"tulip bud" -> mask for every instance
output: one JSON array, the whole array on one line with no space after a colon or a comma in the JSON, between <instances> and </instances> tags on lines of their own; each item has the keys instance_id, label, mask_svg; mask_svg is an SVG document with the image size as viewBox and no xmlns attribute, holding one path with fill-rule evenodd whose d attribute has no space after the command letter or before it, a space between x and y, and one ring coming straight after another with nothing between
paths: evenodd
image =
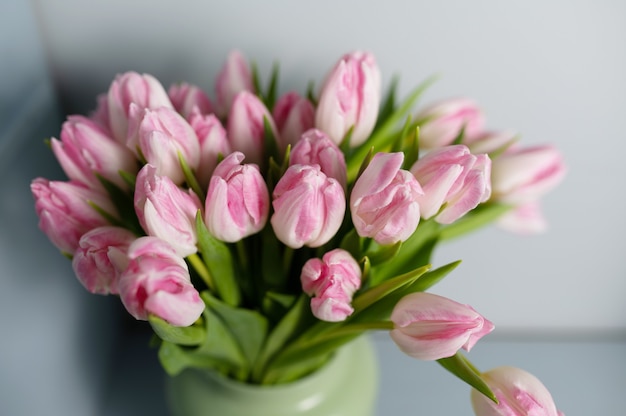
<instances>
[{"instance_id":1,"label":"tulip bud","mask_svg":"<svg viewBox=\"0 0 626 416\"><path fill-rule=\"evenodd\" d=\"M157 173L162 176L168 176L174 183L179 184L184 183L185 177L179 159L179 152L191 169L197 169L200 161L200 145L194 130L184 118L173 109L162 107L155 110L146 109L140 110L137 106L131 105L131 125L128 131L135 132L129 135L128 147L135 149L139 148L147 163L151 164L157 168Z\"/></svg>"},{"instance_id":2,"label":"tulip bud","mask_svg":"<svg viewBox=\"0 0 626 416\"><path fill-rule=\"evenodd\" d=\"M179 84L171 85L168 91L168 95L174 107L185 119L189 120L190 117L194 108L202 115L214 113L214 107L210 100L204 91L197 86L186 83Z\"/></svg>"},{"instance_id":3,"label":"tulip bud","mask_svg":"<svg viewBox=\"0 0 626 416\"><path fill-rule=\"evenodd\" d=\"M427 219L436 215L435 220L443 224L450 224L476 207L479 203L487 201L491 195L490 178L491 162L487 155L473 155L465 145L454 145L435 149L421 158L411 167L410 171L421 184L424 194L419 196L417 200L419 204L422 218ZM445 202L445 208L440 209Z\"/></svg>"},{"instance_id":4,"label":"tulip bud","mask_svg":"<svg viewBox=\"0 0 626 416\"><path fill-rule=\"evenodd\" d=\"M381 95L381 78L380 71L373 55L365 52L357 51L350 54L345 54L329 73L322 87L316 112L315 127L325 132L336 144L340 144L349 130L353 128L350 145L356 146L364 142L372 132L377 119Z\"/></svg>"},{"instance_id":5,"label":"tulip bud","mask_svg":"<svg viewBox=\"0 0 626 416\"><path fill-rule=\"evenodd\" d=\"M269 195L267 187L257 166L249 164L240 165L245 156L240 152L233 152L217 165L210 182L206 200L205 221L209 232L218 239L228 242L236 242L261 230L266 224L269 211Z\"/></svg>"},{"instance_id":6,"label":"tulip bud","mask_svg":"<svg viewBox=\"0 0 626 416\"><path fill-rule=\"evenodd\" d=\"M121 275L119 281L119 291L122 302L130 314L138 320L147 320L151 313L175 326L188 326L194 323L200 316L204 309L204 304L197 291L191 283L188 269L183 259L177 256L175 250L165 241L155 237L141 237L131 244L128 251L129 265Z\"/></svg>"},{"instance_id":7,"label":"tulip bud","mask_svg":"<svg viewBox=\"0 0 626 416\"><path fill-rule=\"evenodd\" d=\"M301 274L301 283L304 292L311 296L316 296L311 301L312 312L318 319L331 322L337 322L345 320L353 311L351 304L353 295L361 287L361 270L357 262L347 251L340 249L335 249L324 254L323 259L313 258L308 260L303 267Z\"/></svg>"},{"instance_id":8,"label":"tulip bud","mask_svg":"<svg viewBox=\"0 0 626 416\"><path fill-rule=\"evenodd\" d=\"M179 256L185 257L197 251L196 243L197 239L195 224L196 213L201 209L201 203L197 196L190 190L186 192L180 188L168 177L158 175L157 170L154 166L146 164L137 175L134 199L135 210L140 223L147 234L161 238L169 242Z\"/></svg>"},{"instance_id":9,"label":"tulip bud","mask_svg":"<svg viewBox=\"0 0 626 416\"><path fill-rule=\"evenodd\" d=\"M492 166L492 177L493 199L502 202L517 205L535 201L556 186L564 177L566 170L561 154L554 146L534 146L536 147L511 149L494 159Z\"/></svg>"},{"instance_id":10,"label":"tulip bud","mask_svg":"<svg viewBox=\"0 0 626 416\"><path fill-rule=\"evenodd\" d=\"M35 207L39 220L39 228L45 233L55 246L65 253L72 255L79 246L79 241L82 235L94 228L108 224L107 220L90 204L97 206L111 215L117 216L117 212L114 206L107 196L97 191L88 188L83 184L73 181L68 182L52 181L38 177L31 182L31 191L35 199Z\"/></svg>"},{"instance_id":11,"label":"tulip bud","mask_svg":"<svg viewBox=\"0 0 626 416\"><path fill-rule=\"evenodd\" d=\"M289 144L294 145L299 141L303 133L314 126L315 110L312 103L306 98L300 96L295 92L290 92L279 98L274 107L273 112L273 117L277 126L281 142L278 143L280 151L284 151Z\"/></svg>"},{"instance_id":12,"label":"tulip bud","mask_svg":"<svg viewBox=\"0 0 626 416\"><path fill-rule=\"evenodd\" d=\"M215 86L216 96L217 112L220 117L226 116L229 112L234 99L237 94L243 91L254 92L254 87L251 70L244 56L239 51L235 50L229 54L225 63L217 76Z\"/></svg>"},{"instance_id":13,"label":"tulip bud","mask_svg":"<svg viewBox=\"0 0 626 416\"><path fill-rule=\"evenodd\" d=\"M229 139L233 150L243 152L247 160L260 166L264 166L265 135L264 118L268 120L275 138L279 137L273 120L270 113L258 97L249 92L245 91L238 94L234 100L228 118L227 130Z\"/></svg>"},{"instance_id":14,"label":"tulip bud","mask_svg":"<svg viewBox=\"0 0 626 416\"><path fill-rule=\"evenodd\" d=\"M466 139L471 141L473 137L482 132L484 121L484 117L479 107L472 101L468 99L461 98L457 99L450 99L436 103L420 111L415 117L416 120L422 120L423 124L420 127L419 138L419 144L422 149L431 149L451 145L464 128L464 144Z\"/></svg>"},{"instance_id":15,"label":"tulip bud","mask_svg":"<svg viewBox=\"0 0 626 416\"><path fill-rule=\"evenodd\" d=\"M470 305L464 305L440 296L423 292L416 292L405 296L395 305L390 318L395 327L390 333L391 337L401 350L408 355L421 360L436 360L452 356L461 348L469 351L481 337L492 331L494 327L492 323L479 314Z\"/></svg>"},{"instance_id":16,"label":"tulip bud","mask_svg":"<svg viewBox=\"0 0 626 416\"><path fill-rule=\"evenodd\" d=\"M190 124L194 130L198 138L200 147L200 161L196 173L197 181L202 185L203 189L207 188L212 174L218 162L220 155L224 156L229 155L232 151L227 136L226 131L216 116L212 114L208 115L202 115L197 110L192 112L190 119Z\"/></svg>"},{"instance_id":17,"label":"tulip bud","mask_svg":"<svg viewBox=\"0 0 626 416\"><path fill-rule=\"evenodd\" d=\"M355 184L350 197L350 206L353 222L358 234L362 237L371 237L379 244L386 245L391 244L408 239L416 229L420 218L420 208L417 201L419 196L423 194L420 184L410 172L400 169L404 159L404 153L376 153Z\"/></svg>"},{"instance_id":18,"label":"tulip bud","mask_svg":"<svg viewBox=\"0 0 626 416\"><path fill-rule=\"evenodd\" d=\"M326 134L316 129L312 129L305 132L292 149L290 155L290 164L319 165L323 173L327 176L335 179L346 189L347 176L345 158L343 153L339 148Z\"/></svg>"},{"instance_id":19,"label":"tulip bud","mask_svg":"<svg viewBox=\"0 0 626 416\"><path fill-rule=\"evenodd\" d=\"M274 213L271 219L271 224L278 239L291 248L299 248L305 245L309 247L317 247L326 243L335 235L342 223L345 211L345 196L342 186L335 179L327 177L320 169L319 165L291 165L276 185L273 195L273 203Z\"/></svg>"},{"instance_id":20,"label":"tulip bud","mask_svg":"<svg viewBox=\"0 0 626 416\"><path fill-rule=\"evenodd\" d=\"M126 147L109 136L105 129L95 122L85 117L79 116L70 116L67 121L62 125L61 140L51 139L51 147L56 157L67 176L71 179L87 185L92 188L102 189L102 185L96 175L97 174L114 183L125 190L128 186L118 172L122 171L134 174L137 170L137 161L133 153Z\"/></svg>"},{"instance_id":21,"label":"tulip bud","mask_svg":"<svg viewBox=\"0 0 626 416\"><path fill-rule=\"evenodd\" d=\"M483 373L482 377L493 392L498 400L497 404L473 388L471 395L472 406L476 416L525 416L529 415L546 416L565 416L557 409L549 390L533 375L518 368L502 366Z\"/></svg>"},{"instance_id":22,"label":"tulip bud","mask_svg":"<svg viewBox=\"0 0 626 416\"><path fill-rule=\"evenodd\" d=\"M126 254L130 245L137 237L131 232L123 228L110 226L102 226L94 229L84 234L79 241L79 246L73 257L72 263L73 269L78 279L89 292L97 294L118 294L118 282L120 274L127 266Z\"/></svg>"},{"instance_id":23,"label":"tulip bud","mask_svg":"<svg viewBox=\"0 0 626 416\"><path fill-rule=\"evenodd\" d=\"M523 235L538 234L544 232L547 228L547 222L541 210L539 203L535 201L533 201L514 207L496 219L496 224L498 227L507 231Z\"/></svg>"},{"instance_id":24,"label":"tulip bud","mask_svg":"<svg viewBox=\"0 0 626 416\"><path fill-rule=\"evenodd\" d=\"M110 137L115 138L111 130L110 125L108 103L108 97L106 93L104 93L97 96L97 106L95 110L89 115L89 119L98 124L101 128L105 130L106 134Z\"/></svg>"},{"instance_id":25,"label":"tulip bud","mask_svg":"<svg viewBox=\"0 0 626 416\"><path fill-rule=\"evenodd\" d=\"M108 117L111 129L117 141L124 144L127 142L127 137L130 107L132 102L141 109L153 109L161 107L173 108L166 92L160 82L155 78L148 74L141 75L135 72L125 72L127 73L117 75L109 88L107 97L108 103Z\"/></svg>"},{"instance_id":26,"label":"tulip bud","mask_svg":"<svg viewBox=\"0 0 626 416\"><path fill-rule=\"evenodd\" d=\"M499 152L514 144L517 138L517 133L510 131L486 131L488 132L483 132L474 137L470 140L464 140L464 144L468 146L471 152L475 154Z\"/></svg>"}]
</instances>

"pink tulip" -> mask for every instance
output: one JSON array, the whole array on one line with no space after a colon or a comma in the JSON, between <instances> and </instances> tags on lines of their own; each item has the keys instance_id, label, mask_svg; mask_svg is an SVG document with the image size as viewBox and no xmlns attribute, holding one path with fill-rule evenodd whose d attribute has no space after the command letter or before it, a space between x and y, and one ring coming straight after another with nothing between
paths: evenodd
<instances>
[{"instance_id":1,"label":"pink tulip","mask_svg":"<svg viewBox=\"0 0 626 416\"><path fill-rule=\"evenodd\" d=\"M314 296L311 300L311 307L314 316L321 320L332 322L344 321L353 311L351 304L353 295L361 287L361 270L357 262L347 251L340 249L335 249L324 254L323 259L313 258L308 260L303 267L301 274L301 282L304 293Z\"/></svg>"},{"instance_id":2,"label":"pink tulip","mask_svg":"<svg viewBox=\"0 0 626 416\"><path fill-rule=\"evenodd\" d=\"M303 133L314 126L315 109L312 103L306 98L302 97L296 92L290 92L278 99L273 109L273 115L279 134L281 141L279 144L280 151L284 151L289 144L294 145L299 141Z\"/></svg>"},{"instance_id":3,"label":"pink tulip","mask_svg":"<svg viewBox=\"0 0 626 416\"><path fill-rule=\"evenodd\" d=\"M179 158L180 153L191 169L197 169L200 161L200 144L194 130L184 118L174 110L166 107L162 107L154 110L140 108L131 104L131 118L129 130L129 141L128 146L132 149L139 148L146 162L155 166L159 175L169 177L177 184L183 183L185 179Z\"/></svg>"},{"instance_id":4,"label":"pink tulip","mask_svg":"<svg viewBox=\"0 0 626 416\"><path fill-rule=\"evenodd\" d=\"M473 154L490 153L503 150L514 144L517 139L517 133L510 131L487 131L478 134L470 140L464 140L464 144L468 146L470 150Z\"/></svg>"},{"instance_id":5,"label":"pink tulip","mask_svg":"<svg viewBox=\"0 0 626 416\"><path fill-rule=\"evenodd\" d=\"M227 136L226 131L216 116L212 114L208 115L203 115L195 109L190 116L190 123L198 138L200 146L200 161L196 173L197 179L204 189L207 188L212 174L218 162L219 156L229 155L232 151Z\"/></svg>"},{"instance_id":6,"label":"pink tulip","mask_svg":"<svg viewBox=\"0 0 626 416\"><path fill-rule=\"evenodd\" d=\"M533 375L521 369L507 366L502 366L483 373L483 378L497 397L498 405L477 391L473 389L471 393L471 400L474 412L478 416L565 416L558 410L550 393L540 380Z\"/></svg>"},{"instance_id":7,"label":"pink tulip","mask_svg":"<svg viewBox=\"0 0 626 416\"><path fill-rule=\"evenodd\" d=\"M236 95L243 91L254 92L254 88L251 70L244 56L239 51L235 50L230 52L225 63L217 76L215 86L216 96L217 112L220 117L224 117L230 112L231 106Z\"/></svg>"},{"instance_id":8,"label":"pink tulip","mask_svg":"<svg viewBox=\"0 0 626 416\"><path fill-rule=\"evenodd\" d=\"M96 175L97 174L114 183L122 189L129 187L118 172L122 171L134 174L137 170L137 161L133 153L125 146L111 138L103 128L95 122L85 117L79 116L70 116L63 125L61 133L61 141L54 138L51 141L52 150L67 176L72 180L76 180L94 188L102 189L102 185Z\"/></svg>"},{"instance_id":9,"label":"pink tulip","mask_svg":"<svg viewBox=\"0 0 626 416\"><path fill-rule=\"evenodd\" d=\"M79 241L79 246L73 257L72 263L73 269L78 279L89 292L97 294L118 294L118 282L120 274L127 266L126 254L130 245L137 237L131 232L123 228L110 226L102 226L94 229L84 234Z\"/></svg>"},{"instance_id":10,"label":"pink tulip","mask_svg":"<svg viewBox=\"0 0 626 416\"><path fill-rule=\"evenodd\" d=\"M326 243L335 235L342 223L345 211L345 196L342 186L335 179L327 177L320 169L318 165L298 165L291 165L276 185L273 196L273 203L274 213L271 219L271 223L278 239L291 248L299 248L305 245L309 247L317 247Z\"/></svg>"},{"instance_id":11,"label":"pink tulip","mask_svg":"<svg viewBox=\"0 0 626 416\"><path fill-rule=\"evenodd\" d=\"M358 51L344 55L329 73L322 87L316 112L315 127L327 133L334 142L338 144L342 141L348 131L353 128L350 144L356 146L364 142L372 132L377 119L381 95L381 78L380 71L373 55L366 52Z\"/></svg>"},{"instance_id":12,"label":"pink tulip","mask_svg":"<svg viewBox=\"0 0 626 416\"><path fill-rule=\"evenodd\" d=\"M548 227L547 222L541 210L539 203L535 201L533 201L515 207L502 215L496 220L496 224L498 227L507 231L523 235L539 234L545 231Z\"/></svg>"},{"instance_id":13,"label":"pink tulip","mask_svg":"<svg viewBox=\"0 0 626 416\"><path fill-rule=\"evenodd\" d=\"M82 235L94 228L108 224L107 220L90 204L94 204L113 216L117 216L117 212L111 201L103 194L75 181L65 182L37 178L31 182L31 191L35 199L35 206L36 212L39 217L39 228L45 233L55 246L65 253L72 255L79 246L79 241Z\"/></svg>"},{"instance_id":14,"label":"pink tulip","mask_svg":"<svg viewBox=\"0 0 626 416\"><path fill-rule=\"evenodd\" d=\"M326 134L316 129L312 129L305 132L290 152L290 164L319 165L324 174L337 180L345 190L347 179L346 165L344 155L339 148Z\"/></svg>"},{"instance_id":15,"label":"pink tulip","mask_svg":"<svg viewBox=\"0 0 626 416\"><path fill-rule=\"evenodd\" d=\"M264 125L264 118L267 119L274 134L274 137L278 139L278 133L271 115L265 106L258 97L247 91L243 91L235 96L228 118L227 133L233 150L243 152L250 163L254 163L260 166L264 165L265 132Z\"/></svg>"},{"instance_id":16,"label":"pink tulip","mask_svg":"<svg viewBox=\"0 0 626 416\"><path fill-rule=\"evenodd\" d=\"M186 83L177 84L171 85L168 91L168 95L174 107L185 119L189 120L193 110L196 109L202 115L214 113L214 107L206 93L201 89L198 86Z\"/></svg>"},{"instance_id":17,"label":"pink tulip","mask_svg":"<svg viewBox=\"0 0 626 416\"><path fill-rule=\"evenodd\" d=\"M490 178L491 162L487 154L473 155L465 145L454 145L435 149L421 158L411 167L410 171L421 184L424 194L419 196L417 200L419 204L422 218L427 219L436 215L435 220L443 224L450 224L476 207L479 203L487 201L491 195ZM445 203L445 207L440 209Z\"/></svg>"},{"instance_id":18,"label":"pink tulip","mask_svg":"<svg viewBox=\"0 0 626 416\"><path fill-rule=\"evenodd\" d=\"M519 148L511 149L494 159L492 166L492 177L493 199L501 202L518 205L537 200L561 182L564 177L566 170L561 153L553 146L544 145L526 148Z\"/></svg>"},{"instance_id":19,"label":"pink tulip","mask_svg":"<svg viewBox=\"0 0 626 416\"><path fill-rule=\"evenodd\" d=\"M267 187L257 166L249 164L240 165L245 156L240 152L233 152L217 165L210 182L206 200L205 221L209 232L218 239L228 242L236 242L261 230L266 224L269 211L269 195Z\"/></svg>"},{"instance_id":20,"label":"pink tulip","mask_svg":"<svg viewBox=\"0 0 626 416\"><path fill-rule=\"evenodd\" d=\"M204 304L197 291L191 283L188 269L184 261L168 243L155 237L141 237L131 244L128 251L129 265L121 275L119 281L119 291L122 302L130 314L138 320L147 320L151 313L175 326L188 326L194 323L200 316L204 309Z\"/></svg>"},{"instance_id":21,"label":"pink tulip","mask_svg":"<svg viewBox=\"0 0 626 416\"><path fill-rule=\"evenodd\" d=\"M141 109L153 109L161 107L173 108L165 90L159 81L149 74L145 74L141 75L135 72L125 72L127 73L117 75L115 79L110 86L107 96L108 118L110 123L110 127L117 141L124 144L127 142L127 137L130 107L132 102Z\"/></svg>"},{"instance_id":22,"label":"pink tulip","mask_svg":"<svg viewBox=\"0 0 626 416\"><path fill-rule=\"evenodd\" d=\"M420 208L418 202L418 197L423 194L420 184L410 172L400 169L404 159L404 153L376 153L355 184L350 197L350 206L353 223L359 236L373 238L377 243L385 245L391 244L408 239L416 229L420 218Z\"/></svg>"},{"instance_id":23,"label":"pink tulip","mask_svg":"<svg viewBox=\"0 0 626 416\"><path fill-rule=\"evenodd\" d=\"M97 106L95 110L89 115L89 119L98 124L101 128L105 130L107 135L111 137L115 138L111 130L111 124L109 119L108 96L106 93L104 93L97 96ZM123 143L123 141L119 143Z\"/></svg>"},{"instance_id":24,"label":"pink tulip","mask_svg":"<svg viewBox=\"0 0 626 416\"><path fill-rule=\"evenodd\" d=\"M161 238L169 242L179 256L184 257L197 252L197 238L195 224L196 213L201 209L201 202L191 190L185 191L177 186L172 180L165 176L158 175L157 170L154 166L147 164L140 171L137 176L134 200L136 214L143 228L147 234Z\"/></svg>"},{"instance_id":25,"label":"pink tulip","mask_svg":"<svg viewBox=\"0 0 626 416\"><path fill-rule=\"evenodd\" d=\"M452 144L464 127L464 138L471 141L473 137L482 132L484 123L484 117L482 112L475 102L463 98L445 100L434 104L420 111L415 117L416 120L424 121L420 128L419 141L420 147L426 149L431 149L446 146Z\"/></svg>"},{"instance_id":26,"label":"pink tulip","mask_svg":"<svg viewBox=\"0 0 626 416\"><path fill-rule=\"evenodd\" d=\"M408 355L421 360L436 360L454 355L461 348L469 351L480 338L492 331L494 327L492 323L479 314L470 305L464 305L443 297L429 293L417 292L405 296L396 304L390 318L395 327L390 333L391 337L401 350Z\"/></svg>"}]
</instances>

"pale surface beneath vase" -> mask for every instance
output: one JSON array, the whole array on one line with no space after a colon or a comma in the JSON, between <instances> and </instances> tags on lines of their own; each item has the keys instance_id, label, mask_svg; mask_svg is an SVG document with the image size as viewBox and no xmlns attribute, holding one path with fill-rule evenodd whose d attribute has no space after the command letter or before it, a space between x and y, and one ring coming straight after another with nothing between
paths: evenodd
<instances>
[{"instance_id":1,"label":"pale surface beneath vase","mask_svg":"<svg viewBox=\"0 0 626 416\"><path fill-rule=\"evenodd\" d=\"M558 406L567 416L618 415L623 413L622 397L626 384L626 361L623 357L626 352L626 337L608 337L598 340L586 339L582 337L570 337L566 340L551 339L515 340L498 338L494 340L488 337L480 342L468 356L479 368L485 370L502 365L513 365L524 369L536 375L550 390ZM427 415L431 416L472 415L468 387L448 373L436 363L418 361L402 354L385 334L380 333L373 336L380 364L380 387L375 416L404 415ZM147 336L130 339L127 348L121 351L109 385L110 389L103 416L131 416L148 413L152 416L168 416L163 395L163 373L156 359L154 351L147 350Z\"/></svg>"}]
</instances>

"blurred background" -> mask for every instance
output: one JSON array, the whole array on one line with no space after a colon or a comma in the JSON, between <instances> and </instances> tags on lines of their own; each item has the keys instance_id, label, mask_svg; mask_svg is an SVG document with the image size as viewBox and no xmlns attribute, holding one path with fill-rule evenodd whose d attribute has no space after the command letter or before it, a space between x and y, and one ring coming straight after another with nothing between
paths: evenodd
<instances>
[{"instance_id":1,"label":"blurred background","mask_svg":"<svg viewBox=\"0 0 626 416\"><path fill-rule=\"evenodd\" d=\"M73 277L70 265L38 229L28 184L35 177L64 178L43 139L58 135L65 114L91 112L97 94L106 91L115 74L129 70L152 73L166 86L182 80L197 84L213 95L213 81L229 50L238 48L268 76L273 61L280 61L282 92L295 88L303 92L310 80L318 82L340 55L355 49L367 49L377 57L386 87L394 74L400 75L400 93L405 93L433 73L442 75L420 103L458 96L471 96L485 109L490 129L513 129L522 135L522 144L553 143L563 151L569 171L564 183L542 201L550 227L546 234L522 238L491 227L441 247L435 258L436 265L463 258L463 264L432 291L473 306L496 324L496 331L469 356L486 369L503 364L518 365L534 372L546 383L566 414L617 414L617 398L626 385L626 261L626 234L624 173L626 92L626 3L620 0L502 2L494 0L425 2L328 1L154 1L5 0L0 3L0 297L0 415L67 415L144 414L145 405L164 415L158 380L162 377L145 327L128 319L117 299L89 295ZM381 409L399 415L411 408L403 389L435 389L436 393L424 395L424 406L435 406L427 414L471 414L465 387L433 365L409 362L385 337L375 337L382 359ZM409 365L416 369L411 375L401 372ZM600 402L601 411L587 402Z\"/></svg>"}]
</instances>

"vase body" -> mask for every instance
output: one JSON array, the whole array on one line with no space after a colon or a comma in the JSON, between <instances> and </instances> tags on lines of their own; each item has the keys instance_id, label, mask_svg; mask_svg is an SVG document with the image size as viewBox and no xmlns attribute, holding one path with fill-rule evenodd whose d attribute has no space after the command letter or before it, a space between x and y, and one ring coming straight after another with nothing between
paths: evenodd
<instances>
[{"instance_id":1,"label":"vase body","mask_svg":"<svg viewBox=\"0 0 626 416\"><path fill-rule=\"evenodd\" d=\"M242 383L227 378L216 372L192 369L187 369L177 376L166 379L166 394L172 416L373 416L378 387L378 373L377 360L373 346L369 338L363 336L339 349L326 364L314 373L300 380L290 383L271 386L261 386Z\"/></svg>"}]
</instances>

